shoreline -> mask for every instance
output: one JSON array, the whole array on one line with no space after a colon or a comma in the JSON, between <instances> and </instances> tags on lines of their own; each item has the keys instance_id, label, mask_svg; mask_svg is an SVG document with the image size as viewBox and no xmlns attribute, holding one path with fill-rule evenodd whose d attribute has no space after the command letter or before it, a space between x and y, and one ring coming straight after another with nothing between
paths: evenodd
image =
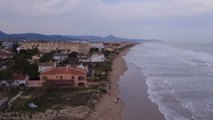
<instances>
[{"instance_id":1,"label":"shoreline","mask_svg":"<svg viewBox=\"0 0 213 120\"><path fill-rule=\"evenodd\" d=\"M128 69L125 61L123 58L132 46L130 46L121 51L119 53L114 59L112 63L112 70L109 76L110 84L110 86L109 93L103 96L103 97L100 101L95 107L95 108L90 114L87 119L88 120L95 120L93 119L102 120L121 120L122 118L122 111L124 106L124 102L121 100L119 100L116 104L116 98L120 95L119 86L117 82L119 79L127 70Z\"/></svg>"},{"instance_id":2,"label":"shoreline","mask_svg":"<svg viewBox=\"0 0 213 120\"><path fill-rule=\"evenodd\" d=\"M122 112L122 120L132 120L130 119L139 120L143 119L146 120L165 120L163 113L161 113L159 109L157 104L153 103L149 97L149 94L147 93L148 87L146 83L146 81L147 77L142 73L140 69L135 66L134 64L130 63L127 62L128 69L125 73L120 79L119 84L120 85L119 87L122 93L121 95L121 99L124 100L125 104L125 107Z\"/></svg>"}]
</instances>

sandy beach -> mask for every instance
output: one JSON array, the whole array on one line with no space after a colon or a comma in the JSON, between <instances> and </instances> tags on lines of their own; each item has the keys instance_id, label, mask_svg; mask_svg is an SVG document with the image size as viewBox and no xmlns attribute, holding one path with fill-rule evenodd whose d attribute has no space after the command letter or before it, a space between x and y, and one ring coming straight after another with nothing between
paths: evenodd
<instances>
[{"instance_id":1,"label":"sandy beach","mask_svg":"<svg viewBox=\"0 0 213 120\"><path fill-rule=\"evenodd\" d=\"M124 50L120 52L120 53L113 61L112 71L110 77L110 86L111 84L110 94L105 95L100 102L96 105L95 110L93 110L90 114L88 118L88 120L130 120L128 119L140 120L144 119L145 120L165 120L164 116L160 112L157 105L151 102L149 98L148 97L147 90L147 86L145 82L146 79L136 67L132 65L127 64L123 58L129 50L131 48L128 48ZM127 91L123 90L122 85L118 87L118 79L119 81L119 85L121 81L122 82L127 85L132 85L133 87L132 91L131 90L131 89ZM129 95L128 92L132 92L134 93L132 94L138 94L138 96L131 96L131 93ZM136 90L138 89L134 87L135 86L139 85L140 83L140 91ZM140 81L133 81L137 83L131 83L132 79L138 80ZM116 102L116 98L119 97L120 99L117 104ZM121 93L119 89L121 89L122 93ZM127 81L127 83L124 82Z\"/></svg>"},{"instance_id":2,"label":"sandy beach","mask_svg":"<svg viewBox=\"0 0 213 120\"><path fill-rule=\"evenodd\" d=\"M110 86L111 88L109 94L105 95L100 102L96 105L95 110L92 111L89 116L88 120L121 120L121 114L124 104L121 99L116 104L116 99L119 95L120 94L119 87L117 83L117 82L119 79L127 69L125 62L123 58L124 54L125 56L129 49L129 48L126 49L120 52L120 54L113 60L113 64L112 67L113 71L111 73L109 77L110 77Z\"/></svg>"}]
</instances>

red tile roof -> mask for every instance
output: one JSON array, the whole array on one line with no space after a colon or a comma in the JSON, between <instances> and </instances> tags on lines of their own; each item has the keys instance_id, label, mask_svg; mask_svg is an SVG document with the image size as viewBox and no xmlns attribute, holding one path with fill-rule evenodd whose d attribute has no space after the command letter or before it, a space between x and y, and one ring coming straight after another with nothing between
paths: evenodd
<instances>
[{"instance_id":1,"label":"red tile roof","mask_svg":"<svg viewBox=\"0 0 213 120\"><path fill-rule=\"evenodd\" d=\"M3 58L9 58L13 57L13 54L11 53L6 52L2 51L0 51L0 57Z\"/></svg>"},{"instance_id":2,"label":"red tile roof","mask_svg":"<svg viewBox=\"0 0 213 120\"><path fill-rule=\"evenodd\" d=\"M27 74L15 74L12 76L13 80L25 80L27 76Z\"/></svg>"},{"instance_id":3,"label":"red tile roof","mask_svg":"<svg viewBox=\"0 0 213 120\"><path fill-rule=\"evenodd\" d=\"M86 75L86 70L80 69L80 68L66 67L59 67L50 69L47 70L42 72L41 75L50 75L61 74L65 74L80 75Z\"/></svg>"}]
</instances>

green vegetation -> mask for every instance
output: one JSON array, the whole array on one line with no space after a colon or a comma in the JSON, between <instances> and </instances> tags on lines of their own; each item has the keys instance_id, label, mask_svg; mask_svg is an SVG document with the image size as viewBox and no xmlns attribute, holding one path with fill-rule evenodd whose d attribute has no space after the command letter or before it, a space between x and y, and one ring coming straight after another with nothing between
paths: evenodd
<instances>
[{"instance_id":1,"label":"green vegetation","mask_svg":"<svg viewBox=\"0 0 213 120\"><path fill-rule=\"evenodd\" d=\"M41 57L39 60L39 62L50 62L52 60L53 56L53 54L51 53L47 53L42 56Z\"/></svg>"},{"instance_id":2,"label":"green vegetation","mask_svg":"<svg viewBox=\"0 0 213 120\"><path fill-rule=\"evenodd\" d=\"M15 73L23 73L27 74L31 77L35 77L39 76L38 67L38 65L36 64L30 64L30 62L25 59L21 56L17 56L16 58L11 60L7 61L8 67L6 70L0 70L0 79L3 80L1 79L6 80L11 80L12 78L12 74Z\"/></svg>"},{"instance_id":3,"label":"green vegetation","mask_svg":"<svg viewBox=\"0 0 213 120\"><path fill-rule=\"evenodd\" d=\"M0 70L0 80L11 80L12 79L11 74L12 74L11 71L7 70Z\"/></svg>"},{"instance_id":4,"label":"green vegetation","mask_svg":"<svg viewBox=\"0 0 213 120\"><path fill-rule=\"evenodd\" d=\"M99 49L97 48L91 48L89 52L89 54L99 53Z\"/></svg>"},{"instance_id":5,"label":"green vegetation","mask_svg":"<svg viewBox=\"0 0 213 120\"><path fill-rule=\"evenodd\" d=\"M21 50L20 51L18 56L21 56L25 59L31 59L32 57L33 56L37 54L39 54L39 52L37 48L33 48L35 49Z\"/></svg>"},{"instance_id":6,"label":"green vegetation","mask_svg":"<svg viewBox=\"0 0 213 120\"><path fill-rule=\"evenodd\" d=\"M19 47L18 43L16 42L12 45L12 49L11 47L13 53L17 53L17 47Z\"/></svg>"},{"instance_id":7,"label":"green vegetation","mask_svg":"<svg viewBox=\"0 0 213 120\"><path fill-rule=\"evenodd\" d=\"M32 112L43 112L47 109L51 108L56 110L61 109L65 106L70 106L74 107L82 105L84 106L88 104L88 100L89 100L94 90L87 89L83 89L65 88L50 88L46 89L39 89L31 90L26 91L23 95L25 96L19 98L14 102L13 103L13 107L12 105L11 111L15 112L19 111ZM36 108L31 108L27 105L30 103L33 103L39 107ZM61 106L62 107L57 107L57 106Z\"/></svg>"},{"instance_id":8,"label":"green vegetation","mask_svg":"<svg viewBox=\"0 0 213 120\"><path fill-rule=\"evenodd\" d=\"M88 88L82 88L60 87L54 87L47 85L43 87L39 88L17 87L6 87L0 88L0 92L2 90L7 92L7 96L10 99L18 93L18 91L25 91L22 95L12 103L12 107L9 112L24 112L28 113L39 112L43 112L48 109L58 110L62 109L66 106L74 107L79 106L93 106L102 95L107 93L107 84L109 81L108 77L110 72L112 71L112 61L116 56L122 49L111 52L112 51L100 51L104 54L108 61L99 63L99 62L95 63L93 62L84 63L84 65L88 66L91 71L92 76L88 77L89 81L96 82ZM4 79L10 81L11 79L12 73L25 73L29 75L29 77L35 78L35 77L39 76L38 69L38 65L35 63L31 63L26 59L30 59L34 55L39 54L38 48L34 48L31 50L21 50L20 53L15 56L15 58L7 61L7 70L0 70L0 79ZM78 52L73 52L68 55L68 60L59 64L63 66L70 64L74 66L79 65L78 58ZM53 58L53 52L49 53L45 53L39 60L39 62L50 62ZM89 52L91 56L91 54L100 52L98 48L91 48ZM29 107L28 103L33 103L39 107L33 108ZM15 44L13 48L17 48L19 44ZM55 50L59 52L61 50Z\"/></svg>"}]
</instances>

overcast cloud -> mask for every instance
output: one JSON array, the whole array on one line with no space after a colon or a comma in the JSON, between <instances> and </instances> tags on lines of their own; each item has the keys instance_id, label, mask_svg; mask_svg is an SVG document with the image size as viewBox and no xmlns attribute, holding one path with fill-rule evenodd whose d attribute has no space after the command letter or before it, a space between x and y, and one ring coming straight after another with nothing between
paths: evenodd
<instances>
[{"instance_id":1,"label":"overcast cloud","mask_svg":"<svg viewBox=\"0 0 213 120\"><path fill-rule=\"evenodd\" d=\"M211 41L213 38L212 30L213 26L212 20L213 20L213 0L1 0L0 5L0 22L1 30L8 33L36 32L46 34L61 34L84 35L82 34L91 35L96 35L105 36L111 34L123 37L136 38L154 38L167 40L194 41L204 40L205 41Z\"/></svg>"}]
</instances>

